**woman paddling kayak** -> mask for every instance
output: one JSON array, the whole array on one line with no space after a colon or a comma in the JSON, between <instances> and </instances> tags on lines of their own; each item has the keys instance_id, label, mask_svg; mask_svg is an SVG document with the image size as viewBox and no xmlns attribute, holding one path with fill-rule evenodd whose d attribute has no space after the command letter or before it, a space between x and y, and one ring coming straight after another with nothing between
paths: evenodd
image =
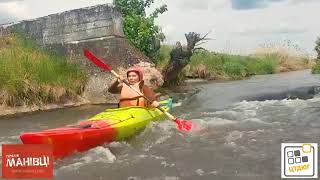
<instances>
[{"instance_id":1,"label":"woman paddling kayak","mask_svg":"<svg viewBox=\"0 0 320 180\"><path fill-rule=\"evenodd\" d=\"M132 67L127 70L127 80L120 76L119 76L117 81L116 81L109 87L108 91L111 93L116 94L120 94L119 108L120 107L136 106L147 107L151 107L155 108L159 106L159 103L153 90L144 84L143 75L143 70L139 67ZM131 87L136 88L134 89L138 90L149 99L152 103L149 103L145 98L134 91L127 85L122 81L127 81Z\"/></svg>"},{"instance_id":2,"label":"woman paddling kayak","mask_svg":"<svg viewBox=\"0 0 320 180\"><path fill-rule=\"evenodd\" d=\"M152 101L142 93L144 85L143 84L139 91L137 90L128 83L130 82L124 81L123 81L124 79L119 76L111 67L93 54L90 50L86 49L84 49L84 55L91 61L96 65L102 69L108 72L110 72L118 78L120 82L118 82L118 85L122 82L129 85L128 87L134 91L141 96L143 96L146 101L150 102L150 107L153 103L152 107L153 106L157 107L157 109L164 113L170 120L174 121L177 125L179 130L184 131L189 131L193 129L197 126L190 121L181 119L179 119L168 112L159 106L159 103ZM141 78L139 75L139 81L140 79L142 80L143 79L142 75ZM121 93L122 88L120 89L117 91ZM134 105L140 104L136 102L136 104ZM146 92L143 93L147 94ZM139 85L141 85L140 82ZM118 86L114 86L117 87L119 87Z\"/></svg>"}]
</instances>

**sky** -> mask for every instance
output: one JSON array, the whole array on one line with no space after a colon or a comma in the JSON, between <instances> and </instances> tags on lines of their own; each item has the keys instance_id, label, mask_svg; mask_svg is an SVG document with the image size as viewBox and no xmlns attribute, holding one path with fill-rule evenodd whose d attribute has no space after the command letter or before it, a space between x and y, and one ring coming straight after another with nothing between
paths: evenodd
<instances>
[{"instance_id":1,"label":"sky","mask_svg":"<svg viewBox=\"0 0 320 180\"><path fill-rule=\"evenodd\" d=\"M155 2L147 12L151 13L153 9L163 4L167 4L169 10L157 18L156 23L161 26L166 36L165 43L174 44L177 40L186 43L184 34L188 32L196 32L204 35L208 32L210 32L208 36L211 40L201 46L212 51L223 52L235 54L250 54L258 47L262 45L269 44L278 45L290 43L289 47L298 47L301 52L315 55L314 47L317 37L320 36L320 24L317 18L320 7L320 0L155 0ZM31 19L68 10L100 4L113 2L110 0L11 0L0 0L0 24L19 21L25 19Z\"/></svg>"}]
</instances>

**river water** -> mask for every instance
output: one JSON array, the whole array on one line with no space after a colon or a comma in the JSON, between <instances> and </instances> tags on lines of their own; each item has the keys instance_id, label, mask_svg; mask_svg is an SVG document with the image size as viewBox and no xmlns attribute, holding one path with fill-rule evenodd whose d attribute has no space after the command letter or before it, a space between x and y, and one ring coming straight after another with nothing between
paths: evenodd
<instances>
[{"instance_id":1,"label":"river water","mask_svg":"<svg viewBox=\"0 0 320 180\"><path fill-rule=\"evenodd\" d=\"M201 92L193 96L181 100L182 105L174 109L173 113L182 118L191 119L206 130L187 133L177 131L174 123L167 121L156 123L152 123L140 134L126 142L117 142L97 147L84 153L79 153L64 159L55 162L54 173L54 179L79 179L138 180L142 179L155 180L162 179L166 180L205 179L227 179L261 180L280 179L280 148L282 142L302 142L317 143L320 138L320 99L318 95L320 80L319 75L311 75L309 70L273 75L256 76L248 80L219 83L193 83L189 85L200 87ZM0 144L20 143L18 136L21 132L57 127L83 120L103 110L107 106L84 106L80 107L39 113L12 118L0 118Z\"/></svg>"}]
</instances>

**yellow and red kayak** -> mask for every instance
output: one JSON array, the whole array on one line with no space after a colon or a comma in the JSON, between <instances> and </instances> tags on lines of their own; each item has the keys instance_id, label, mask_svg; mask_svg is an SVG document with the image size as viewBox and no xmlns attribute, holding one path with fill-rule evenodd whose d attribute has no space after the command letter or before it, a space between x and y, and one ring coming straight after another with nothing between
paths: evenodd
<instances>
[{"instance_id":1,"label":"yellow and red kayak","mask_svg":"<svg viewBox=\"0 0 320 180\"><path fill-rule=\"evenodd\" d=\"M96 115L88 120L79 123L75 125L71 125L64 127L34 132L27 132L20 135L21 141L25 144L53 144L53 154L55 158L59 158L67 156L75 152L81 152L100 145L114 141L120 141L133 136L142 130L152 121L164 120L167 116L162 112L155 108L146 108L133 106L135 107L131 107L112 109L108 109ZM168 111L172 108L172 100L169 99L161 102L164 108Z\"/></svg>"}]
</instances>

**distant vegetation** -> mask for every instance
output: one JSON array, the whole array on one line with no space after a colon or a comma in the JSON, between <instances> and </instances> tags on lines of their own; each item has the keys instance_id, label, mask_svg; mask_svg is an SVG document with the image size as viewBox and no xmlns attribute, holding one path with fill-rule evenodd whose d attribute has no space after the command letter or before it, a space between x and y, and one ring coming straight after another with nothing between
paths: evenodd
<instances>
[{"instance_id":1,"label":"distant vegetation","mask_svg":"<svg viewBox=\"0 0 320 180\"><path fill-rule=\"evenodd\" d=\"M189 77L197 77L209 79L226 80L233 80L242 79L253 75L270 74L310 68L314 65L314 61L309 58L308 55L303 54L294 49L284 45L278 46L274 45L272 46L266 46L257 48L253 54L247 56L233 55L228 54L211 52L204 50L198 50L191 58L191 62L185 69L185 75ZM170 45L163 45L160 49L160 54L157 60L157 66L160 68L164 68L170 57L170 52L174 47Z\"/></svg>"},{"instance_id":2,"label":"distant vegetation","mask_svg":"<svg viewBox=\"0 0 320 180\"><path fill-rule=\"evenodd\" d=\"M212 53L213 52L200 51L193 56L190 65L189 69L187 71L187 76L198 76L203 78L214 79L242 79L249 76L253 75L262 74L272 74L276 72L276 68L277 62L275 55L271 55L259 58L255 57L251 57L235 55L222 54Z\"/></svg>"},{"instance_id":3,"label":"distant vegetation","mask_svg":"<svg viewBox=\"0 0 320 180\"><path fill-rule=\"evenodd\" d=\"M87 76L85 72L81 70L78 65L68 63L65 57L61 57L51 53L38 47L35 42L27 38L20 34L14 33L13 33L0 37L0 104L9 106L38 104L58 102L75 97L82 92L87 81Z\"/></svg>"},{"instance_id":4,"label":"distant vegetation","mask_svg":"<svg viewBox=\"0 0 320 180\"><path fill-rule=\"evenodd\" d=\"M320 58L320 37L318 37L315 43L316 43L315 50L317 53L317 61L315 66L313 67L312 72L316 74L320 74L320 60L319 62Z\"/></svg>"}]
</instances>

